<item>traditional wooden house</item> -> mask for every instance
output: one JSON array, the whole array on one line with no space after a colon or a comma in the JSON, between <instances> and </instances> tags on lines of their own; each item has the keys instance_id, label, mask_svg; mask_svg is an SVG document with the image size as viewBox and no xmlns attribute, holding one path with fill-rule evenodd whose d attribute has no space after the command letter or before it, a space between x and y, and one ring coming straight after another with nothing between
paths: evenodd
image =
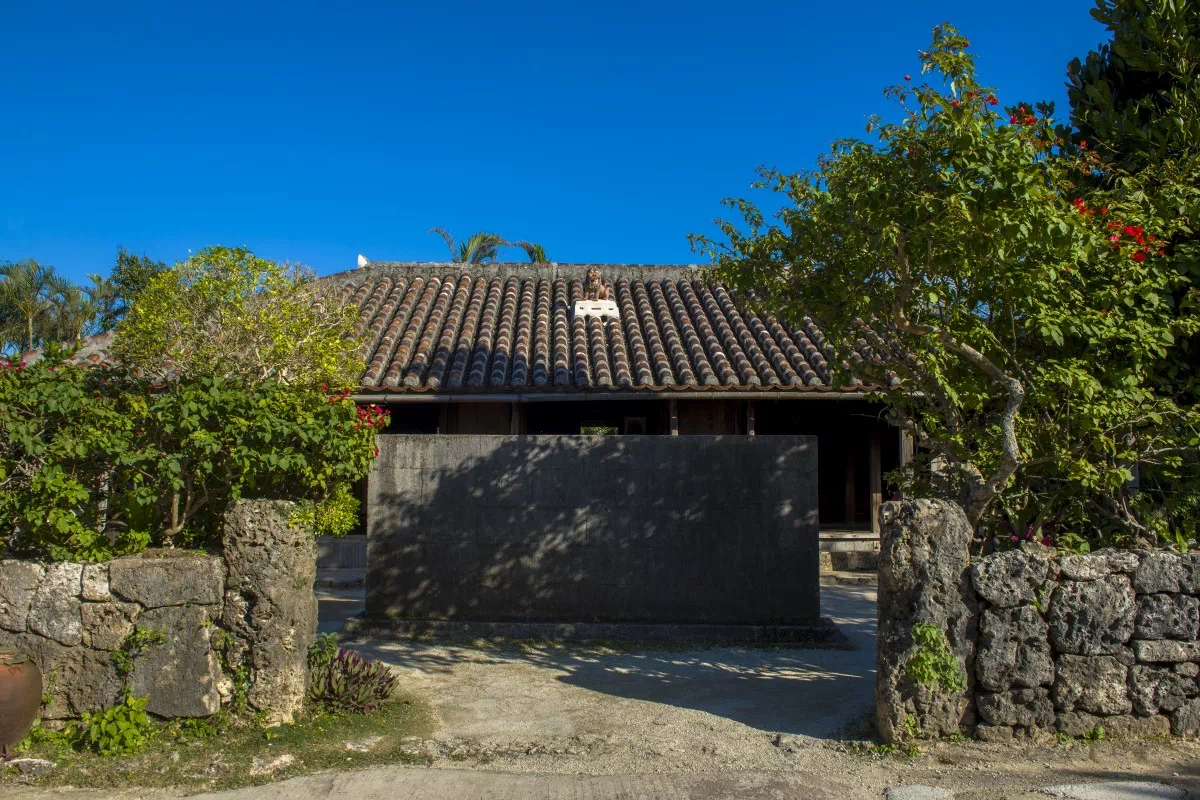
<instances>
[{"instance_id":1,"label":"traditional wooden house","mask_svg":"<svg viewBox=\"0 0 1200 800\"><path fill-rule=\"evenodd\" d=\"M883 476L901 461L902 437L882 418L880 406L867 398L873 388L857 382L836 387L831 380L825 336L811 321L758 316L695 266L492 263L375 263L322 279L337 284L361 309L361 324L367 332L366 367L356 399L392 407L390 433L497 434L727 435L732 436L814 435L819 440L819 512L822 549L871 549L878 537L878 506L887 489ZM871 357L865 343L860 342L860 356Z\"/></svg>"}]
</instances>

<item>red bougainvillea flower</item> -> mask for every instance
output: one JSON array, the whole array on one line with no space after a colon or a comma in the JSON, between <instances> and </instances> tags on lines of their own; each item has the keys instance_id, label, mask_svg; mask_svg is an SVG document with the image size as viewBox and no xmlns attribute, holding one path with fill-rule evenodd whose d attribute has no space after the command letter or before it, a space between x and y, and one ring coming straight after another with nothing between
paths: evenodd
<instances>
[{"instance_id":1,"label":"red bougainvillea flower","mask_svg":"<svg viewBox=\"0 0 1200 800\"><path fill-rule=\"evenodd\" d=\"M993 106L998 105L998 100L994 94L989 94L987 98L988 103Z\"/></svg>"},{"instance_id":2,"label":"red bougainvillea flower","mask_svg":"<svg viewBox=\"0 0 1200 800\"><path fill-rule=\"evenodd\" d=\"M1140 263L1144 262L1146 258L1146 254L1141 251L1136 251L1130 256L1135 262Z\"/></svg>"},{"instance_id":3,"label":"red bougainvillea flower","mask_svg":"<svg viewBox=\"0 0 1200 800\"><path fill-rule=\"evenodd\" d=\"M905 74L904 76L904 80L907 81L911 81L911 75L909 74Z\"/></svg>"},{"instance_id":4,"label":"red bougainvillea flower","mask_svg":"<svg viewBox=\"0 0 1200 800\"><path fill-rule=\"evenodd\" d=\"M1120 238L1120 234L1114 234L1109 237L1109 241L1115 243L1119 242Z\"/></svg>"},{"instance_id":5,"label":"red bougainvillea flower","mask_svg":"<svg viewBox=\"0 0 1200 800\"><path fill-rule=\"evenodd\" d=\"M1101 214L1106 215L1108 212L1108 207L1106 206L1102 206L1101 209Z\"/></svg>"},{"instance_id":6,"label":"red bougainvillea flower","mask_svg":"<svg viewBox=\"0 0 1200 800\"><path fill-rule=\"evenodd\" d=\"M951 106L956 108L960 106L960 101L956 100L951 101Z\"/></svg>"},{"instance_id":7,"label":"red bougainvillea flower","mask_svg":"<svg viewBox=\"0 0 1200 800\"><path fill-rule=\"evenodd\" d=\"M1009 119L1009 123L1014 125L1017 124L1017 119L1016 115L1010 115Z\"/></svg>"},{"instance_id":8,"label":"red bougainvillea flower","mask_svg":"<svg viewBox=\"0 0 1200 800\"><path fill-rule=\"evenodd\" d=\"M1088 146L1087 141L1086 139L1080 141L1079 145L1081 149L1086 150Z\"/></svg>"}]
</instances>

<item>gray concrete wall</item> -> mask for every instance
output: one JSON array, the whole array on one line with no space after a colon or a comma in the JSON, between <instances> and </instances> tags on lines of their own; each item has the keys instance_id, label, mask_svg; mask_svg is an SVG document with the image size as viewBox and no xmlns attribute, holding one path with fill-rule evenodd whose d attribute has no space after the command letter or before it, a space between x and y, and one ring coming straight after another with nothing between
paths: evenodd
<instances>
[{"instance_id":1,"label":"gray concrete wall","mask_svg":"<svg viewBox=\"0 0 1200 800\"><path fill-rule=\"evenodd\" d=\"M817 468L816 437L508 436L387 435L379 437L380 459L369 480L367 615L376 618L767 624L809 622L819 618Z\"/></svg>"}]
</instances>

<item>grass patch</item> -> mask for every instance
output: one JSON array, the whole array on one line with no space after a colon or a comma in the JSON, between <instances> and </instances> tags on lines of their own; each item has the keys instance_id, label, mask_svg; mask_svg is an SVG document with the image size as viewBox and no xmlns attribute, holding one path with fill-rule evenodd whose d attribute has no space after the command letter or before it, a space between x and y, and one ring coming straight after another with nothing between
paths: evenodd
<instances>
[{"instance_id":1,"label":"grass patch","mask_svg":"<svg viewBox=\"0 0 1200 800\"><path fill-rule=\"evenodd\" d=\"M0 796L6 787L34 785L41 787L66 786L113 789L146 788L178 788L197 791L220 790L267 783L315 771L331 769L358 769L376 765L405 763L426 764L429 760L400 751L406 737L428 735L434 728L427 708L399 696L367 715L309 715L293 724L264 729L220 716L207 720L180 720L159 725L150 745L135 756L103 756L73 750L59 738L49 737L33 744L24 756L50 759L58 765L50 775L36 779L21 777L14 770L0 768ZM282 756L291 756L291 762L267 773L252 774L257 763L259 769ZM346 743L367 740L380 737L365 753L347 749Z\"/></svg>"}]
</instances>

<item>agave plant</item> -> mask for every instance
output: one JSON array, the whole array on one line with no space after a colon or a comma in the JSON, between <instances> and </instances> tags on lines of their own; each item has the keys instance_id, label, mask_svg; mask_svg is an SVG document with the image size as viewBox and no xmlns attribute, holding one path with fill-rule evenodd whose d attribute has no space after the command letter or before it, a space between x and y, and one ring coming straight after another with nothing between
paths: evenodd
<instances>
[{"instance_id":1,"label":"agave plant","mask_svg":"<svg viewBox=\"0 0 1200 800\"><path fill-rule=\"evenodd\" d=\"M367 660L354 651L339 649L335 658L318 665L311 671L307 698L321 710L330 713L369 713L377 708L390 697L394 689L396 679L386 664Z\"/></svg>"}]
</instances>

